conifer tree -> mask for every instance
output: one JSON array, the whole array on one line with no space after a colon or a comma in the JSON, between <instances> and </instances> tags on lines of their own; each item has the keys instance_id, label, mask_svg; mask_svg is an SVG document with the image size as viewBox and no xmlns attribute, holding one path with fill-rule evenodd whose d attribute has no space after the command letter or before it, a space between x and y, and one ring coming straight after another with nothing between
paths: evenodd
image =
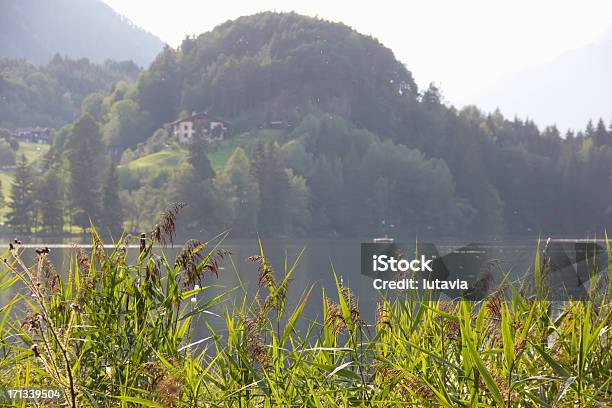
<instances>
[{"instance_id":1,"label":"conifer tree","mask_svg":"<svg viewBox=\"0 0 612 408\"><path fill-rule=\"evenodd\" d=\"M99 126L91 116L86 114L75 123L72 133L68 141L68 149L67 153L69 178L69 194L71 205L71 213L74 224L84 229L90 226L91 221L95 222L99 215L100 205L100 182L99 178L100 168L103 164L98 155L103 149Z\"/></svg>"},{"instance_id":2,"label":"conifer tree","mask_svg":"<svg viewBox=\"0 0 612 408\"><path fill-rule=\"evenodd\" d=\"M42 157L39 168L41 173L44 173L51 169L54 169L54 171L59 171L60 160L60 156L58 152L56 147L52 145L46 153Z\"/></svg>"},{"instance_id":3,"label":"conifer tree","mask_svg":"<svg viewBox=\"0 0 612 408\"><path fill-rule=\"evenodd\" d=\"M593 137L595 145L600 146L604 145L608 145L612 146L612 138L608 132L605 125L603 119L600 119L593 134Z\"/></svg>"},{"instance_id":4,"label":"conifer tree","mask_svg":"<svg viewBox=\"0 0 612 408\"><path fill-rule=\"evenodd\" d=\"M199 135L193 137L189 147L189 154L188 159L194 170L196 176L203 180L208 180L213 178L215 174L208 157L208 143L204 138Z\"/></svg>"},{"instance_id":5,"label":"conifer tree","mask_svg":"<svg viewBox=\"0 0 612 408\"><path fill-rule=\"evenodd\" d=\"M250 172L250 162L245 151L241 147L237 147L227 161L225 165L217 174L214 180L215 184L223 195L231 213L231 224L243 231L250 233L256 232L257 222L257 215L259 211L259 187L255 178Z\"/></svg>"},{"instance_id":6,"label":"conifer tree","mask_svg":"<svg viewBox=\"0 0 612 408\"><path fill-rule=\"evenodd\" d=\"M0 179L0 209L2 209L4 208L6 204L4 195L2 187L2 182Z\"/></svg>"},{"instance_id":7,"label":"conifer tree","mask_svg":"<svg viewBox=\"0 0 612 408\"><path fill-rule=\"evenodd\" d=\"M592 120L589 120L585 128L585 132L584 132L586 137L591 137L593 136L595 132L595 128Z\"/></svg>"},{"instance_id":8,"label":"conifer tree","mask_svg":"<svg viewBox=\"0 0 612 408\"><path fill-rule=\"evenodd\" d=\"M41 227L45 230L51 232L61 232L64 226L62 201L63 193L63 184L61 178L53 168L51 168L41 175L40 179L38 180L35 192L36 198L36 204L41 222Z\"/></svg>"},{"instance_id":9,"label":"conifer tree","mask_svg":"<svg viewBox=\"0 0 612 408\"><path fill-rule=\"evenodd\" d=\"M260 207L258 217L258 231L265 233L281 233L284 227L283 222L289 189L289 184L286 172L281 163L278 144L272 142L264 143L258 142L255 146L252 155L251 173L258 182L260 195Z\"/></svg>"},{"instance_id":10,"label":"conifer tree","mask_svg":"<svg viewBox=\"0 0 612 408\"><path fill-rule=\"evenodd\" d=\"M42 229L51 232L62 232L64 224L64 183L59 173L61 169L60 157L55 147L51 146L49 150L44 154L40 162L39 169L40 173L36 175L36 179L34 183L34 191L35 211L40 220Z\"/></svg>"},{"instance_id":11,"label":"conifer tree","mask_svg":"<svg viewBox=\"0 0 612 408\"><path fill-rule=\"evenodd\" d=\"M102 189L102 195L101 222L100 228L104 232L108 231L113 238L118 238L122 232L123 222L123 214L119 196L119 182L115 164L111 164L107 170Z\"/></svg>"},{"instance_id":12,"label":"conifer tree","mask_svg":"<svg viewBox=\"0 0 612 408\"><path fill-rule=\"evenodd\" d=\"M33 183L33 179L31 167L28 163L25 155L22 155L16 165L14 177L11 188L11 200L9 204L9 210L6 223L17 232L30 232L32 228L35 224Z\"/></svg>"}]
</instances>

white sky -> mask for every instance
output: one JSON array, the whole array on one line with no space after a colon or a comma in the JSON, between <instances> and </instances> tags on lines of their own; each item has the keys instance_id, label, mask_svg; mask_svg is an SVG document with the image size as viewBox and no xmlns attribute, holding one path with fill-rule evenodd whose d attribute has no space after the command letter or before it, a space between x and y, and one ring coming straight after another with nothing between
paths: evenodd
<instances>
[{"instance_id":1,"label":"white sky","mask_svg":"<svg viewBox=\"0 0 612 408\"><path fill-rule=\"evenodd\" d=\"M199 0L102 0L138 25L155 34L172 46L178 46L185 35L202 33L229 19L266 10L290 11L342 22L365 34L370 34L394 51L396 58L405 63L421 88L432 81L441 86L447 100L460 105L469 102L469 98L475 91L496 80L522 68L547 62L563 52L592 42L612 27L612 0L509 0L423 0L419 1L303 0L213 1Z\"/></svg>"}]
</instances>

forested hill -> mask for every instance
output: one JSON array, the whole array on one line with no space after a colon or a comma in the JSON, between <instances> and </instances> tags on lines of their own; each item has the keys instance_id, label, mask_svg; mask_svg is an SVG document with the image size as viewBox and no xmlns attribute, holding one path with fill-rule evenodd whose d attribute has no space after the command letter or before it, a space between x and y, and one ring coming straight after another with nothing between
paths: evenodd
<instances>
[{"instance_id":1,"label":"forested hill","mask_svg":"<svg viewBox=\"0 0 612 408\"><path fill-rule=\"evenodd\" d=\"M57 197L69 197L63 205L73 225L89 226L89 220L119 229L120 213L126 216L124 226L133 232L147 227L168 202L191 203L184 218L193 231L210 233L231 228L233 235L291 236L304 235L363 237L386 232L404 238L447 235L480 236L567 234L585 236L612 224L612 129L602 119L586 124L583 131L561 135L556 126L538 128L533 122L467 107L459 110L445 104L438 88L418 89L408 68L375 39L360 34L345 25L289 13L266 12L228 22L196 38L187 38L177 50L166 47L134 83L123 82L108 92L101 91L84 99L81 111L86 114L58 132L51 153L68 159L61 162L67 176ZM180 147L167 124L194 111L205 111L230 122L231 138L209 144L202 140ZM104 151L105 143L120 161L117 172L95 151ZM102 187L102 168L109 169ZM102 191L107 200L94 200ZM110 205L120 210L107 212Z\"/></svg>"},{"instance_id":2,"label":"forested hill","mask_svg":"<svg viewBox=\"0 0 612 408\"><path fill-rule=\"evenodd\" d=\"M167 49L159 55L139 85L141 106L161 121L169 120L182 111L207 110L214 114L234 118L240 127L247 128L273 121L299 118L303 114L305 105L310 103L325 111L336 113L348 118L357 125L389 135L402 129L401 111L416 100L417 88L410 72L394 58L393 53L374 39L357 33L348 26L293 14L280 14L268 12L229 21L194 39L186 39L177 51Z\"/></svg>"},{"instance_id":3,"label":"forested hill","mask_svg":"<svg viewBox=\"0 0 612 408\"><path fill-rule=\"evenodd\" d=\"M84 105L88 105L96 92L110 92L121 81L135 81L140 71L139 67L131 61L107 61L103 64L95 64L86 59L73 60L56 55L48 64L38 67L25 61L0 58L0 128L10 128L38 126L59 128L73 121L78 115L85 99L92 95Z\"/></svg>"},{"instance_id":4,"label":"forested hill","mask_svg":"<svg viewBox=\"0 0 612 408\"><path fill-rule=\"evenodd\" d=\"M186 112L205 110L231 120L236 134L266 127L271 122L285 123L290 128L285 137L294 141L290 148L291 160L286 166L305 178L311 201L307 206L321 225L313 229L356 234L354 220L363 219L362 229L368 232L380 227L382 220L416 230L525 234L543 231L577 232L574 227L594 229L611 218L612 132L604 122L591 124L581 133L562 136L554 126L542 129L529 121L504 118L499 112L487 114L472 106L459 111L443 104L438 89L418 90L411 73L389 50L374 39L360 34L345 25L289 13L266 12L229 21L196 38L186 39L177 51L167 47L141 77L131 99L141 112L128 123L148 118L158 127ZM419 188L393 172L409 171L419 156L405 156L401 159L407 165L392 165L391 158L370 151L362 130L381 140L412 149L430 159L443 159L431 174L439 174L429 183L430 195L424 192L420 209L406 208L408 197ZM109 140L114 145L135 145L133 130L129 135L114 131ZM374 160L374 156L383 161L358 171L349 161ZM348 184L358 174L362 174L362 182L370 186L363 191ZM376 184L379 198L362 199L359 194L374 194ZM442 175L446 170L450 172L450 185ZM347 216L345 209L355 210L355 217ZM145 127L142 136L151 131Z\"/></svg>"},{"instance_id":5,"label":"forested hill","mask_svg":"<svg viewBox=\"0 0 612 408\"><path fill-rule=\"evenodd\" d=\"M74 58L87 58L95 62L102 63L107 59L120 60L132 60L142 66L147 66L163 47L163 42L153 35L137 27L99 0L0 0L0 57L22 58L35 64L47 64L56 53Z\"/></svg>"}]
</instances>

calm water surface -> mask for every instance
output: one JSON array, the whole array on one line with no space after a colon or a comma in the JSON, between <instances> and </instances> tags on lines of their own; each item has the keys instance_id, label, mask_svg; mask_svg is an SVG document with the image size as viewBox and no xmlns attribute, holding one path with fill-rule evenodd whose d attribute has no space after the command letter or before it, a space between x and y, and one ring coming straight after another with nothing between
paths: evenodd
<instances>
[{"instance_id":1,"label":"calm water surface","mask_svg":"<svg viewBox=\"0 0 612 408\"><path fill-rule=\"evenodd\" d=\"M369 241L362 239L293 239L291 240L265 240L263 244L266 257L277 273L277 277L281 276L286 267L285 260L290 268L302 250L304 251L289 286L287 302L291 311L302 298L304 293L314 284L313 291L304 312L306 319L314 319L322 315L322 290L336 298L333 270L358 297L361 312L366 322L375 319L376 302L380 295L372 288L372 279L362 275L360 271L360 243ZM214 311L222 315L226 307L230 307L234 302L242 303L245 289L250 300L257 292L258 272L257 265L249 261L248 257L259 254L259 247L256 239L224 240L222 247L231 252L231 257L224 260L218 278L207 276L202 284L213 286L199 295L199 302L223 293L228 294L223 303L216 306ZM34 248L47 245L51 249L50 257L58 271L67 269L67 265L75 238L68 239L64 238L51 239L45 238L23 243L26 247L23 258L26 262L34 260ZM521 258L524 265L533 264L537 239L528 238L495 243L514 258ZM444 239L431 239L427 241L435 243L441 256L468 243L464 241ZM172 261L183 246L180 243L172 247L160 248ZM223 320L212 315L203 315L213 327L222 328ZM203 321L196 323L194 340L205 335ZM473 279L476 273L471 271L464 274ZM5 294L0 303L6 302L8 294ZM139 249L135 247L131 249L135 255ZM515 270L517 275L526 272Z\"/></svg>"}]
</instances>

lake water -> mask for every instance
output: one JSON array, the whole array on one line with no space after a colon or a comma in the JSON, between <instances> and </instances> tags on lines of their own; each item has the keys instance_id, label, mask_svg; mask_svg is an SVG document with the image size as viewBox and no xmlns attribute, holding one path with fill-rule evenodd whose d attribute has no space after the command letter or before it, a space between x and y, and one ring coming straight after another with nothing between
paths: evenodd
<instances>
[{"instance_id":1,"label":"lake water","mask_svg":"<svg viewBox=\"0 0 612 408\"><path fill-rule=\"evenodd\" d=\"M322 291L325 290L332 298L336 298L333 270L358 298L361 314L366 321L372 322L375 318L376 304L381 295L372 287L373 279L361 274L361 243L369 240L362 239L342 240L334 239L296 239L291 240L264 240L263 244L266 257L280 278L285 268L285 258L290 267L303 249L303 255L294 273L289 287L287 301L290 312L302 298L304 293L314 284L314 288L304 312L306 318L315 319L322 314ZM250 299L258 292L258 266L246 258L260 253L257 239L225 240L221 246L231 252L231 257L223 261L218 278L209 275L202 284L215 286L200 294L199 300L204 301L221 293L231 292L224 302L215 308L216 312L222 314L225 306L230 307L233 302L241 302L243 297L241 281ZM513 260L500 268L495 281L499 281L502 275L510 271L510 279L521 276L532 266L537 246L537 239L508 240L487 245L496 251L491 257L504 257ZM47 245L51 250L50 257L58 271L65 270L75 239L45 239L44 243L25 243L23 259L27 261L34 261L34 248ZM469 242L449 239L432 239L440 256L444 257L458 248L464 247ZM173 260L182 247L180 243L162 250ZM458 273L472 282L476 279L478 272L467 268ZM213 327L222 328L222 319L211 315L205 315ZM200 322L201 327L196 324L194 340L205 334L200 330L205 326ZM135 255L138 250L135 246L132 250ZM4 294L5 299L0 299L0 304L7 300Z\"/></svg>"}]
</instances>

